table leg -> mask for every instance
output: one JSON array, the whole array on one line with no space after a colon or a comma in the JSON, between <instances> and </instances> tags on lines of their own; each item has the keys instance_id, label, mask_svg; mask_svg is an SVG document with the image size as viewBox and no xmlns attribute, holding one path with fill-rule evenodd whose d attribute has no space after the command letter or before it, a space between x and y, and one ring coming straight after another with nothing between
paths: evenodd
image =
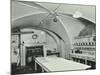
<instances>
[{"instance_id":1,"label":"table leg","mask_svg":"<svg viewBox=\"0 0 100 75\"><path fill-rule=\"evenodd\" d=\"M35 71L37 71L37 65L35 61Z\"/></svg>"},{"instance_id":2,"label":"table leg","mask_svg":"<svg viewBox=\"0 0 100 75\"><path fill-rule=\"evenodd\" d=\"M79 64L80 63L80 59L78 59Z\"/></svg>"},{"instance_id":3,"label":"table leg","mask_svg":"<svg viewBox=\"0 0 100 75\"><path fill-rule=\"evenodd\" d=\"M43 74L44 70L42 67L42 72Z\"/></svg>"},{"instance_id":4,"label":"table leg","mask_svg":"<svg viewBox=\"0 0 100 75\"><path fill-rule=\"evenodd\" d=\"M85 59L85 63L87 66L87 59Z\"/></svg>"}]
</instances>

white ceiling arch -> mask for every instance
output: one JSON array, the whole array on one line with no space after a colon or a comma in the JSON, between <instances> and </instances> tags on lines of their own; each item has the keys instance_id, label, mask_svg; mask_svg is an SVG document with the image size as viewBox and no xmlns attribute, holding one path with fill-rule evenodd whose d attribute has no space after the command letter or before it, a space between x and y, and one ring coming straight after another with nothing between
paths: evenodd
<instances>
[{"instance_id":1,"label":"white ceiling arch","mask_svg":"<svg viewBox=\"0 0 100 75\"><path fill-rule=\"evenodd\" d=\"M27 3L25 1L26 4L19 2L20 1L24 1L22 0L12 0L12 19L22 16L29 14L33 14L43 12L47 12L55 10L57 7L57 12L61 12L69 14L73 14L77 12L81 12L82 13L82 17L87 19L95 23L95 17L96 15L95 16L96 12L96 7L92 5L84 5L70 4L55 3L42 2L38 2L30 1L25 0L28 2L29 2L31 3ZM30 2L34 2L34 3L32 3ZM37 4L34 4L35 2Z\"/></svg>"},{"instance_id":2,"label":"white ceiling arch","mask_svg":"<svg viewBox=\"0 0 100 75\"><path fill-rule=\"evenodd\" d=\"M21 4L17 2L12 2L12 27L11 25L12 29L15 28L22 28L26 26L26 27L29 26L31 27L34 26L45 28L50 30L56 33L63 38L64 41L66 42L67 50L70 50L71 47L70 46L73 41L73 38L78 35L80 31L84 28L85 24L84 24L80 21L75 18L73 18L68 16L60 15L62 16L57 16L57 18L59 18L57 22L54 22L52 17L51 19L51 16L48 16L48 12L45 11L41 9L35 7L33 8L32 6L32 8L26 5ZM84 16L85 17L86 17L90 20L96 21L95 20L95 7L93 6L81 6L65 4L64 5L62 4L60 8L57 10L64 13L72 14L76 12L74 11L78 11L77 10L81 12ZM41 5L44 5L42 6L49 8L47 9L54 10L56 7L57 9L58 4L45 3L41 3ZM40 24L40 22L45 18L46 18L43 24Z\"/></svg>"}]
</instances>

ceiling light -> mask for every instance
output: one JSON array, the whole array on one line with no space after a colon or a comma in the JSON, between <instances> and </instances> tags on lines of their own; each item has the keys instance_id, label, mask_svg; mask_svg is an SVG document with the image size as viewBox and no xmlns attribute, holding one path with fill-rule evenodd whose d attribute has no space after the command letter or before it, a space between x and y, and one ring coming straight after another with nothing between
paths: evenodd
<instances>
[{"instance_id":1,"label":"ceiling light","mask_svg":"<svg viewBox=\"0 0 100 75\"><path fill-rule=\"evenodd\" d=\"M58 21L56 17L53 19L53 22L57 22Z\"/></svg>"},{"instance_id":2,"label":"ceiling light","mask_svg":"<svg viewBox=\"0 0 100 75\"><path fill-rule=\"evenodd\" d=\"M77 18L82 17L82 13L78 11L77 10L73 16L75 18Z\"/></svg>"}]
</instances>

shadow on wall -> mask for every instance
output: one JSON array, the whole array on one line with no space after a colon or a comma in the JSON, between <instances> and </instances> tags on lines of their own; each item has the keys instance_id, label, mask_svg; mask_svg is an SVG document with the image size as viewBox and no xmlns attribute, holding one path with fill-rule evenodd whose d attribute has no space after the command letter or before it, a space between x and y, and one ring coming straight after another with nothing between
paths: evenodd
<instances>
[{"instance_id":1,"label":"shadow on wall","mask_svg":"<svg viewBox=\"0 0 100 75\"><path fill-rule=\"evenodd\" d=\"M80 37L83 36L91 35L96 33L96 25L94 24L88 24L90 25L86 25L80 32L78 36Z\"/></svg>"}]
</instances>

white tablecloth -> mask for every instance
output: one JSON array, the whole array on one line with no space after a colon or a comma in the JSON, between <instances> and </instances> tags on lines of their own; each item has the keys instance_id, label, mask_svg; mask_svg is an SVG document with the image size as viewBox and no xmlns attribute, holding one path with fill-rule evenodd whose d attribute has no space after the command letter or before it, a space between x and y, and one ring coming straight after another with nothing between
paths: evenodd
<instances>
[{"instance_id":1,"label":"white tablecloth","mask_svg":"<svg viewBox=\"0 0 100 75\"><path fill-rule=\"evenodd\" d=\"M36 63L37 63L45 70L49 72L58 71L63 71L76 70L84 70L91 67L92 66L85 65L80 63L74 62L70 60L67 60L63 58L57 57L37 57L36 59Z\"/></svg>"}]
</instances>

